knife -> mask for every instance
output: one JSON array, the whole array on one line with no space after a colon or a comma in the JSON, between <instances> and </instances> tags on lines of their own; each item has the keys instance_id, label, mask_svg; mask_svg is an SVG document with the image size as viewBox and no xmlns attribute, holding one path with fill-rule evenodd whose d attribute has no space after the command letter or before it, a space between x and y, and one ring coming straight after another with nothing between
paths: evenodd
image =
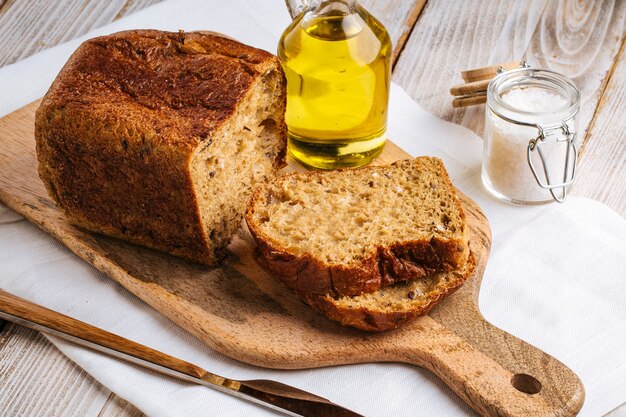
<instances>
[{"instance_id":1,"label":"knife","mask_svg":"<svg viewBox=\"0 0 626 417\"><path fill-rule=\"evenodd\" d=\"M181 380L209 387L230 395L261 405L290 416L323 417L357 417L361 416L326 399L288 385L269 380L250 380L242 381L221 377L195 365L80 321L0 290L0 318L58 337L71 342Z\"/></svg>"}]
</instances>

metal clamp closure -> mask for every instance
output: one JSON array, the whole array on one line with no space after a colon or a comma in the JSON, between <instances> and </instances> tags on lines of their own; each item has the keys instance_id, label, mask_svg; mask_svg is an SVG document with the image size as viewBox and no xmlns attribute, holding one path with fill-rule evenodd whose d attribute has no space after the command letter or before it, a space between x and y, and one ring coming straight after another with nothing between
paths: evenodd
<instances>
[{"instance_id":1,"label":"metal clamp closure","mask_svg":"<svg viewBox=\"0 0 626 417\"><path fill-rule=\"evenodd\" d=\"M566 122L574 116L563 120L560 125L556 125L548 127L543 127L537 124L531 124L537 128L539 133L537 137L530 140L527 149L527 160L535 179L540 187L544 189L548 189L555 201L561 203L565 201L567 194L567 187L572 184L575 178L578 154L577 148L575 142L576 132L570 130ZM559 131L563 134L555 140L558 142L566 142L566 152L565 163L562 182L553 184L550 178L544 154L541 148L545 142L546 138L553 135ZM545 183L540 177L532 159L532 151L537 151L542 165ZM555 191L561 189L560 195Z\"/></svg>"},{"instance_id":2,"label":"metal clamp closure","mask_svg":"<svg viewBox=\"0 0 626 417\"><path fill-rule=\"evenodd\" d=\"M518 68L531 68L531 67L527 62L526 60L521 60L519 64ZM496 71L496 75L498 75L502 73L507 71L507 69L502 66L498 66L497 70Z\"/></svg>"},{"instance_id":3,"label":"metal clamp closure","mask_svg":"<svg viewBox=\"0 0 626 417\"><path fill-rule=\"evenodd\" d=\"M540 124L523 122L509 118L501 114L494 112L501 118L506 121L515 124L524 126L535 127L538 131L538 136L529 141L527 149L527 160L534 177L540 187L544 189L548 189L555 201L561 203L565 201L567 194L567 187L573 183L575 178L578 154L577 148L575 144L576 132L570 129L567 122L575 117L576 111L568 117L562 120L560 124L543 127ZM545 143L546 138L552 136L559 130L562 134L561 138L556 139L557 142L566 142L566 156L562 182L553 184L550 178L544 154L540 147ZM541 179L535 166L532 161L532 152L537 151L540 159L545 181ZM561 194L557 196L556 189L561 189Z\"/></svg>"}]
</instances>

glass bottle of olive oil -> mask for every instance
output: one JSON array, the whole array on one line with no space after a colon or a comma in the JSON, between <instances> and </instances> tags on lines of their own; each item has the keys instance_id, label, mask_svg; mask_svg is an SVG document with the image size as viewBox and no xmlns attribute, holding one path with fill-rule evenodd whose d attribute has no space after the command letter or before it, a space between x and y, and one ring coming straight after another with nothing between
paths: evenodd
<instances>
[{"instance_id":1,"label":"glass bottle of olive oil","mask_svg":"<svg viewBox=\"0 0 626 417\"><path fill-rule=\"evenodd\" d=\"M287 100L286 121L289 132L288 149L292 156L307 166L320 169L334 169L340 167L354 167L367 164L382 151L385 141L390 78L391 40L384 26L353 0L329 0L298 4L303 10L297 13L293 21L283 34L278 47L278 54L287 78ZM299 0L286 0L291 13L297 6L292 6Z\"/></svg>"}]
</instances>

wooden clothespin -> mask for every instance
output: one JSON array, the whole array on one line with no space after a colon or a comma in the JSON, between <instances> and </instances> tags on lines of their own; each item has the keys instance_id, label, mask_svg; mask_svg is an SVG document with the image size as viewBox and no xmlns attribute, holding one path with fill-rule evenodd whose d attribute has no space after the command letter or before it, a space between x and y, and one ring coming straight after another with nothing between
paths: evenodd
<instances>
[{"instance_id":1,"label":"wooden clothespin","mask_svg":"<svg viewBox=\"0 0 626 417\"><path fill-rule=\"evenodd\" d=\"M450 93L455 97L452 104L455 108L475 105L485 103L487 99L487 89L490 81L500 72L520 67L526 66L525 61L515 61L502 64L489 66L460 72L465 83L454 86L450 89Z\"/></svg>"}]
</instances>

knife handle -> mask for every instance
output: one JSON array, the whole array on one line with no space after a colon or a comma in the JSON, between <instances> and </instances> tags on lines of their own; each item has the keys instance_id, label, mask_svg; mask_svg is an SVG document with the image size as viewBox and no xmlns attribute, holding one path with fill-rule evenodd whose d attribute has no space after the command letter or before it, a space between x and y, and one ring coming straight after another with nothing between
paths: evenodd
<instances>
[{"instance_id":1,"label":"knife handle","mask_svg":"<svg viewBox=\"0 0 626 417\"><path fill-rule=\"evenodd\" d=\"M263 380L238 381L221 377L192 364L59 313L0 290L0 317L27 327L53 335L110 355L179 379L201 384L286 414L292 416L319 417L363 417L358 414L333 403L326 399L296 388L273 381Z\"/></svg>"},{"instance_id":2,"label":"knife handle","mask_svg":"<svg viewBox=\"0 0 626 417\"><path fill-rule=\"evenodd\" d=\"M85 346L84 341L89 342L88 346L97 350L104 351L115 356L122 356L126 359L158 371L158 368L149 366L151 364L195 378L203 378L209 373L202 368L104 330L67 316L8 293L0 289L0 312L7 320L17 322L25 326L56 335Z\"/></svg>"}]
</instances>

